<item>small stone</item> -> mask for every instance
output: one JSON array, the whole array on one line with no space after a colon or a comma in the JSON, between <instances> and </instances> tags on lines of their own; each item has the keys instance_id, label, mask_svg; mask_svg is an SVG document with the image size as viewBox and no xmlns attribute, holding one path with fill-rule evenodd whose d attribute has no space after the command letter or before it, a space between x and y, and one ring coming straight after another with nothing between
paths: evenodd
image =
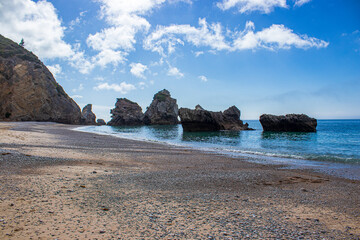
<instances>
[{"instance_id":1,"label":"small stone","mask_svg":"<svg viewBox=\"0 0 360 240\"><path fill-rule=\"evenodd\" d=\"M98 172L96 171L91 172L94 174L95 174Z\"/></svg>"},{"instance_id":2,"label":"small stone","mask_svg":"<svg viewBox=\"0 0 360 240\"><path fill-rule=\"evenodd\" d=\"M99 233L101 234L103 234L107 231L103 230L100 230Z\"/></svg>"}]
</instances>

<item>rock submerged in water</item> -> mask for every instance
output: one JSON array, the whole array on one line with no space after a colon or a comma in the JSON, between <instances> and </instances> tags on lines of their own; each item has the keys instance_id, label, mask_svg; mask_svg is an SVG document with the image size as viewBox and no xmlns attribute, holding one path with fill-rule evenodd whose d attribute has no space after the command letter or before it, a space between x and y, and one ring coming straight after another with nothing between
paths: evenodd
<instances>
[{"instance_id":1,"label":"rock submerged in water","mask_svg":"<svg viewBox=\"0 0 360 240\"><path fill-rule=\"evenodd\" d=\"M104 119L97 119L97 125L102 126L102 125L106 125L106 123Z\"/></svg>"},{"instance_id":2,"label":"rock submerged in water","mask_svg":"<svg viewBox=\"0 0 360 240\"><path fill-rule=\"evenodd\" d=\"M56 81L51 73L41 61L33 54L9 39L0 35L0 120L11 121L50 121L71 124L80 124L81 118L81 112L79 106L68 96L60 85Z\"/></svg>"},{"instance_id":3,"label":"rock submerged in water","mask_svg":"<svg viewBox=\"0 0 360 240\"><path fill-rule=\"evenodd\" d=\"M172 98L168 90L165 89L155 94L152 102L148 108L144 115L144 124L149 125L173 125L179 123L178 118L178 107L176 99Z\"/></svg>"},{"instance_id":4,"label":"rock submerged in water","mask_svg":"<svg viewBox=\"0 0 360 240\"><path fill-rule=\"evenodd\" d=\"M245 125L240 119L240 111L237 107L233 106L229 108L223 112L215 112L204 110L200 105L196 105L195 111L187 108L180 108L179 113L180 118L183 129L186 132L214 131L227 130L239 131L240 130L253 130L249 128L247 122Z\"/></svg>"},{"instance_id":5,"label":"rock submerged in water","mask_svg":"<svg viewBox=\"0 0 360 240\"><path fill-rule=\"evenodd\" d=\"M111 118L110 122L108 122L108 125L113 126L132 126L143 125L143 121L144 115L142 112L142 108L136 103L129 100L125 98L118 98L114 109L111 110L112 117Z\"/></svg>"},{"instance_id":6,"label":"rock submerged in water","mask_svg":"<svg viewBox=\"0 0 360 240\"><path fill-rule=\"evenodd\" d=\"M81 124L86 125L96 125L96 116L92 111L92 104L87 104L82 110L82 115Z\"/></svg>"},{"instance_id":7,"label":"rock submerged in water","mask_svg":"<svg viewBox=\"0 0 360 240\"><path fill-rule=\"evenodd\" d=\"M268 114L264 114L260 116L260 122L262 126L264 131L288 132L316 132L317 120L308 116L304 114L290 114L277 116Z\"/></svg>"}]
</instances>

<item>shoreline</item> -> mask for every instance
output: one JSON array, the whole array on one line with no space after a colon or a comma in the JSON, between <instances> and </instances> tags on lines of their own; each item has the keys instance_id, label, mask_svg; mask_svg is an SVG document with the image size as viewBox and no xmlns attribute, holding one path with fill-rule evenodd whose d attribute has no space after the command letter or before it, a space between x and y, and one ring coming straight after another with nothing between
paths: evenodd
<instances>
[{"instance_id":1,"label":"shoreline","mask_svg":"<svg viewBox=\"0 0 360 240\"><path fill-rule=\"evenodd\" d=\"M223 149L198 148L194 146L157 140L145 139L134 139L130 137L121 136L117 134L105 133L106 132L87 131L82 129L90 126L81 126L71 129L74 131L97 134L98 135L108 136L146 143L151 143L160 144L166 146L178 147L184 149L198 151L205 154L214 154L219 156L228 157L242 161L242 159L251 163L270 165L292 169L307 169L311 171L328 174L334 176L351 180L360 180L360 164L354 163L345 163L333 161L323 161L300 158L281 156L275 156L258 153L250 153L227 151Z\"/></svg>"},{"instance_id":2,"label":"shoreline","mask_svg":"<svg viewBox=\"0 0 360 240\"><path fill-rule=\"evenodd\" d=\"M360 181L350 180L308 170L289 169L244 161L238 161L229 157L155 143L149 143L75 131L71 129L77 126L49 123L40 123L28 122L4 123L0 124L0 215L0 239L42 238L47 239L105 239L113 238L134 239L144 238L181 239L204 239L305 238L318 239L323 238L356 239L360 238L360 199Z\"/></svg>"}]
</instances>

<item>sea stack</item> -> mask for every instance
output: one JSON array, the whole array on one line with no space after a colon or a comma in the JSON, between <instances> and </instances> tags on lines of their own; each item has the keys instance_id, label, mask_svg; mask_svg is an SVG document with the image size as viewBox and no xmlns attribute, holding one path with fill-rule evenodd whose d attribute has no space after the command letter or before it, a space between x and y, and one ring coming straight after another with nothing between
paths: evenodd
<instances>
[{"instance_id":1,"label":"sea stack","mask_svg":"<svg viewBox=\"0 0 360 240\"><path fill-rule=\"evenodd\" d=\"M5 121L50 121L71 124L80 124L81 118L81 112L79 106L66 93L61 86L57 83L52 74L42 62L35 55L16 43L0 35L0 120Z\"/></svg>"},{"instance_id":2,"label":"sea stack","mask_svg":"<svg viewBox=\"0 0 360 240\"><path fill-rule=\"evenodd\" d=\"M111 118L110 122L108 122L108 125L113 126L132 126L143 125L143 121L144 115L142 112L142 108L136 103L129 100L125 98L118 98L114 109L111 110L112 117Z\"/></svg>"},{"instance_id":3,"label":"sea stack","mask_svg":"<svg viewBox=\"0 0 360 240\"><path fill-rule=\"evenodd\" d=\"M104 119L97 119L97 125L102 126L102 125L106 125L106 123Z\"/></svg>"},{"instance_id":4,"label":"sea stack","mask_svg":"<svg viewBox=\"0 0 360 240\"><path fill-rule=\"evenodd\" d=\"M277 116L268 114L264 114L260 116L260 122L262 126L264 131L285 132L316 132L317 120L308 116L304 114L290 114Z\"/></svg>"},{"instance_id":5,"label":"sea stack","mask_svg":"<svg viewBox=\"0 0 360 240\"><path fill-rule=\"evenodd\" d=\"M240 119L240 111L237 107L233 106L229 108L223 112L214 112L205 110L199 105L197 105L194 110L186 108L180 108L179 113L184 132L189 132L211 131L230 130L236 131L245 130L253 130L249 128L247 122L245 125Z\"/></svg>"},{"instance_id":6,"label":"sea stack","mask_svg":"<svg viewBox=\"0 0 360 240\"><path fill-rule=\"evenodd\" d=\"M147 125L173 125L179 123L178 118L178 107L176 99L172 98L168 90L164 89L155 94L152 102L145 113L144 118L144 123Z\"/></svg>"},{"instance_id":7,"label":"sea stack","mask_svg":"<svg viewBox=\"0 0 360 240\"><path fill-rule=\"evenodd\" d=\"M96 125L96 116L92 111L92 104L87 104L82 110L82 124L85 125Z\"/></svg>"}]
</instances>

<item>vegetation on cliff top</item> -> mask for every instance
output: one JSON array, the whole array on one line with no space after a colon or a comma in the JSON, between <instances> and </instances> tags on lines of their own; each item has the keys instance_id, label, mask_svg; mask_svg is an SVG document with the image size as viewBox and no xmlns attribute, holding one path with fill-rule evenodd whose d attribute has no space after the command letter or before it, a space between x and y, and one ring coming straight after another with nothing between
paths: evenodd
<instances>
[{"instance_id":1,"label":"vegetation on cliff top","mask_svg":"<svg viewBox=\"0 0 360 240\"><path fill-rule=\"evenodd\" d=\"M16 57L26 61L30 61L40 63L40 60L31 52L22 47L11 40L1 35L0 36L0 57L7 58Z\"/></svg>"}]
</instances>

